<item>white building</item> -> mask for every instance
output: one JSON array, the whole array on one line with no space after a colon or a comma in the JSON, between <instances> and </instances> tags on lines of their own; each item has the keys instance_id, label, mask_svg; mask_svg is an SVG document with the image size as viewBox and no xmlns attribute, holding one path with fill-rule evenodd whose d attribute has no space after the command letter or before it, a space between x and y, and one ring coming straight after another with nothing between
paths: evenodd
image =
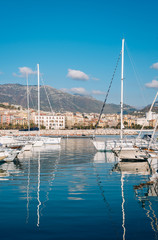
<instances>
[{"instance_id":1,"label":"white building","mask_svg":"<svg viewBox=\"0 0 158 240\"><path fill-rule=\"evenodd\" d=\"M146 118L139 118L136 120L138 125L144 125L145 123L145 126L149 126L149 120L148 122Z\"/></svg>"},{"instance_id":2,"label":"white building","mask_svg":"<svg viewBox=\"0 0 158 240\"><path fill-rule=\"evenodd\" d=\"M65 129L65 116L59 115L52 115L40 114L40 125L42 125L46 127L46 129ZM38 124L38 117L39 116L35 115L35 124L39 125Z\"/></svg>"},{"instance_id":3,"label":"white building","mask_svg":"<svg viewBox=\"0 0 158 240\"><path fill-rule=\"evenodd\" d=\"M146 114L146 118L149 120L153 120L157 119L158 115L158 114L157 114L154 112L147 112Z\"/></svg>"}]
</instances>

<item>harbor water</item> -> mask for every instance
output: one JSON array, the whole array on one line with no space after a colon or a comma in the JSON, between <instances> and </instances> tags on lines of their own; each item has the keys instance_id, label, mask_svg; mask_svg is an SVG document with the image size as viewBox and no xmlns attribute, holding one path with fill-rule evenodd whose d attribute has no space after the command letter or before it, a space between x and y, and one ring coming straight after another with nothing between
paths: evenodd
<instances>
[{"instance_id":1,"label":"harbor water","mask_svg":"<svg viewBox=\"0 0 158 240\"><path fill-rule=\"evenodd\" d=\"M0 165L0 238L3 240L29 240L27 239L40 240L100 240L119 239L128 240L139 239L147 240L158 239L158 206L157 185L151 184L147 184L150 180L152 173L148 167L144 165L136 165L118 166L118 160L112 153L96 152L96 151L90 139L62 139L61 145L47 146L40 148L34 148L34 151L24 153L17 162L4 163Z\"/></svg>"}]
</instances>

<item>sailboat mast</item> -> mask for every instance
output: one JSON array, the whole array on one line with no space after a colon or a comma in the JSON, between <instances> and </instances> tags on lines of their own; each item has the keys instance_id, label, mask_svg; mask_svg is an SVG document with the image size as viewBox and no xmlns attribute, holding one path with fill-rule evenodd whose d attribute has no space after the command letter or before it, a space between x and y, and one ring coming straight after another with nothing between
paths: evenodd
<instances>
[{"instance_id":1,"label":"sailboat mast","mask_svg":"<svg viewBox=\"0 0 158 240\"><path fill-rule=\"evenodd\" d=\"M39 71L39 64L37 64L37 70L38 84L38 127L39 131L38 132L40 136L40 84Z\"/></svg>"},{"instance_id":2,"label":"sailboat mast","mask_svg":"<svg viewBox=\"0 0 158 240\"><path fill-rule=\"evenodd\" d=\"M28 115L28 131L30 131L30 119L29 106L29 93L28 80L28 73L26 73L27 87L27 101Z\"/></svg>"},{"instance_id":3,"label":"sailboat mast","mask_svg":"<svg viewBox=\"0 0 158 240\"><path fill-rule=\"evenodd\" d=\"M121 117L120 115L121 121L121 128L120 135L121 141L123 138L123 85L124 71L124 39L122 39L122 57L121 72Z\"/></svg>"}]
</instances>

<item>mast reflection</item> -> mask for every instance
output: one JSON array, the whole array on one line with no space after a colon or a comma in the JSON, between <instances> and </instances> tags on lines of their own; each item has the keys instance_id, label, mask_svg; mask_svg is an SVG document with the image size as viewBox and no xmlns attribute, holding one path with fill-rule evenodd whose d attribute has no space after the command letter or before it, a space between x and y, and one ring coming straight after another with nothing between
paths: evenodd
<instances>
[{"instance_id":1,"label":"mast reflection","mask_svg":"<svg viewBox=\"0 0 158 240\"><path fill-rule=\"evenodd\" d=\"M40 197L40 172L41 168L40 161L40 150L38 153L38 180L37 195L37 199L38 203L37 208L37 227L41 226L40 225L40 208L41 204Z\"/></svg>"}]
</instances>

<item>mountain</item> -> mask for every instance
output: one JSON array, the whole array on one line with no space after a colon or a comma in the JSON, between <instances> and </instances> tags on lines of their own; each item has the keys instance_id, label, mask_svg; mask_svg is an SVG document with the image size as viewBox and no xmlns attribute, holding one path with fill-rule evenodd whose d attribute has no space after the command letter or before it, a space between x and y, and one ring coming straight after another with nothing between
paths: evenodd
<instances>
[{"instance_id":1,"label":"mountain","mask_svg":"<svg viewBox=\"0 0 158 240\"><path fill-rule=\"evenodd\" d=\"M100 113L103 104L104 103L93 98L88 96L84 96L74 95L58 90L50 86L41 86L40 89L40 98L41 110L46 111L50 111L49 101L51 105L54 112L63 112L68 111L75 112L79 112L83 113L84 112L88 113L92 112L96 113ZM2 84L4 85L0 85L0 103L4 102L8 102L10 104L20 105L26 108L27 106L27 99L26 88L28 88L24 85L16 84ZM30 87L29 85L30 97L30 107L36 109L37 109L37 95L38 97L37 90L37 86L33 85L31 85ZM106 104L104 111L104 113L119 113L120 111L120 105L112 104ZM128 105L124 105L125 113L127 113L135 111L136 109Z\"/></svg>"},{"instance_id":2,"label":"mountain","mask_svg":"<svg viewBox=\"0 0 158 240\"><path fill-rule=\"evenodd\" d=\"M152 112L154 112L158 113L158 101L156 101L152 109ZM144 113L148 112L151 106L151 105L152 104L148 105L141 110L141 112L145 112Z\"/></svg>"}]
</instances>

